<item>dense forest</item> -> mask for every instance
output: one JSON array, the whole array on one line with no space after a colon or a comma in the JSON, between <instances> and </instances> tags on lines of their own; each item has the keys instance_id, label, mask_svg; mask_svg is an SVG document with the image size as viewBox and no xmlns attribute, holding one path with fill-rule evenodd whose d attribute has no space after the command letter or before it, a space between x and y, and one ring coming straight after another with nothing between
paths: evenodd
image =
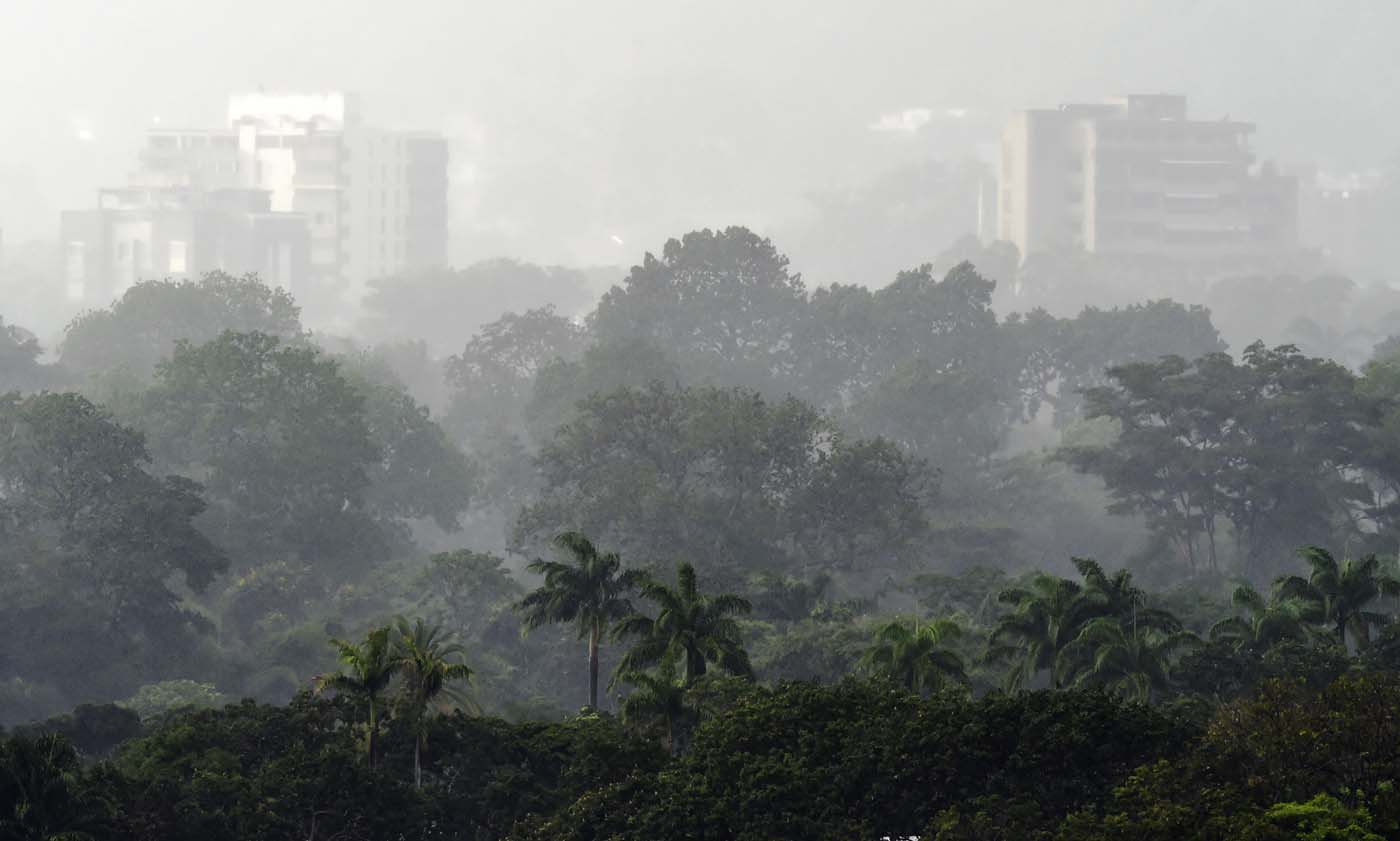
<instances>
[{"instance_id":1,"label":"dense forest","mask_svg":"<svg viewBox=\"0 0 1400 841\"><path fill-rule=\"evenodd\" d=\"M252 276L140 282L108 307L78 316L50 355L21 326L0 324L0 727L0 838L876 839L1380 839L1400 834L1400 622L1400 344L1383 342L1360 368L1255 341L1231 354L1206 309L1161 299L1071 315L994 311L998 253L956 253L900 273L887 285L808 288L772 243L743 228L695 231L646 256L582 318L545 305L489 319L447 308L452 284L558 284L576 307L581 279L508 261L418 282L416 296L377 290L369 339L309 333L293 296Z\"/></svg>"}]
</instances>

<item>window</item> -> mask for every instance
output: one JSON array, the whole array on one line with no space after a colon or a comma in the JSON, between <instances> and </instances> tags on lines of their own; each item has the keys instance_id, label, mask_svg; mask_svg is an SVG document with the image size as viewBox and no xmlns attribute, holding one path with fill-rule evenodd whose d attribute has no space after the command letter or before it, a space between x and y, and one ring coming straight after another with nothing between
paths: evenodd
<instances>
[{"instance_id":1,"label":"window","mask_svg":"<svg viewBox=\"0 0 1400 841\"><path fill-rule=\"evenodd\" d=\"M168 245L169 261L168 271L174 274L187 272L187 242L176 240L171 240Z\"/></svg>"}]
</instances>

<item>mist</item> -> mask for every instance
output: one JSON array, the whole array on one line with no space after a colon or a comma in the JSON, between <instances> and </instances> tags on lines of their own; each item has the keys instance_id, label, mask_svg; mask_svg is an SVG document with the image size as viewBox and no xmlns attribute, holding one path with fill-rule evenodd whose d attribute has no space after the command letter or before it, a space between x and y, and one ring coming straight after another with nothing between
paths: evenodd
<instances>
[{"instance_id":1,"label":"mist","mask_svg":"<svg viewBox=\"0 0 1400 841\"><path fill-rule=\"evenodd\" d=\"M1400 702L1400 67L1400 5L1377 2L687 2L515 3L150 0L137 4L19 0L0 30L0 818L20 838L379 839L1090 839L1385 838L1400 835L1400 735L1390 713Z\"/></svg>"}]
</instances>

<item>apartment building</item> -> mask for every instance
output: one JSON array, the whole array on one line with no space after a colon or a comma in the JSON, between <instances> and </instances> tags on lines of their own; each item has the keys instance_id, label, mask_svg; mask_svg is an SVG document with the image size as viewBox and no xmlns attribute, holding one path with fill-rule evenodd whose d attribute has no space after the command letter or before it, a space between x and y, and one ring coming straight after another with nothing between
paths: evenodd
<instances>
[{"instance_id":1,"label":"apartment building","mask_svg":"<svg viewBox=\"0 0 1400 841\"><path fill-rule=\"evenodd\" d=\"M1230 119L1196 120L1188 118L1186 97L1170 95L1135 95L1094 104L1067 104L1055 109L1022 111L1012 116L1002 133L998 204L998 238L1015 243L1023 256L1038 252L1076 250L1119 256L1157 258L1186 262L1231 262L1296 249L1298 204L1296 179L1276 173L1270 165L1256 166L1249 140L1255 125Z\"/></svg>"},{"instance_id":2,"label":"apartment building","mask_svg":"<svg viewBox=\"0 0 1400 841\"><path fill-rule=\"evenodd\" d=\"M448 154L445 138L432 133L390 131L364 125L356 96L344 93L276 94L258 93L232 95L228 102L226 126L213 129L151 129L126 187L100 191L98 210L63 213L62 237L68 260L69 296L103 302L137 280L148 277L193 276L212 267L236 273L255 270L306 302L343 303L359 298L370 279L446 263ZM230 244L242 242L253 251L242 251Z\"/></svg>"}]
</instances>

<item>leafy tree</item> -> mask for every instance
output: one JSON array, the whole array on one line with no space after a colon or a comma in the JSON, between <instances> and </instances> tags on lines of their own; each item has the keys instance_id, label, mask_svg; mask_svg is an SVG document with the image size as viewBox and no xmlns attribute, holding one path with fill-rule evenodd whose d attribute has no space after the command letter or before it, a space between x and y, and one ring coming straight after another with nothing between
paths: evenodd
<instances>
[{"instance_id":1,"label":"leafy tree","mask_svg":"<svg viewBox=\"0 0 1400 841\"><path fill-rule=\"evenodd\" d=\"M364 641L358 644L336 639L330 641L337 650L338 658L345 670L318 676L316 683L318 689L334 691L351 697L365 704L367 709L367 765L374 769L377 760L380 725L380 714L383 707L383 696L396 676L406 665L401 653L394 651L390 626L383 626L369 630Z\"/></svg>"},{"instance_id":2,"label":"leafy tree","mask_svg":"<svg viewBox=\"0 0 1400 841\"><path fill-rule=\"evenodd\" d=\"M1099 617L1086 624L1070 647L1071 662L1082 655L1084 663L1071 678L1076 685L1102 685L1140 703L1151 703L1172 687L1172 674L1176 656L1183 649L1198 641L1194 634L1187 632L1169 633L1145 626L1125 625L1115 617Z\"/></svg>"},{"instance_id":3,"label":"leafy tree","mask_svg":"<svg viewBox=\"0 0 1400 841\"><path fill-rule=\"evenodd\" d=\"M630 671L618 674L618 680L632 686L632 690L623 701L622 714L629 723L641 723L659 719L664 726L665 746L672 755L679 753L681 730L692 711L687 702L687 687L685 681L677 676L674 658L664 658L654 671Z\"/></svg>"},{"instance_id":4,"label":"leafy tree","mask_svg":"<svg viewBox=\"0 0 1400 841\"><path fill-rule=\"evenodd\" d=\"M32 738L18 737L0 740L0 839L7 841L94 841L105 838L114 838L112 806L94 792L87 790L77 754L66 739L56 734L44 734Z\"/></svg>"},{"instance_id":5,"label":"leafy tree","mask_svg":"<svg viewBox=\"0 0 1400 841\"><path fill-rule=\"evenodd\" d=\"M150 677L164 677L189 654L208 623L184 602L182 589L202 593L227 566L227 559L194 525L204 506L197 483L178 477L159 478L147 471L150 459L141 433L114 422L106 412L75 393L43 393L24 398L14 394L0 398L0 600L7 606L0 617L0 676L43 676L66 690L119 697Z\"/></svg>"},{"instance_id":6,"label":"leafy tree","mask_svg":"<svg viewBox=\"0 0 1400 841\"><path fill-rule=\"evenodd\" d=\"M942 619L927 623L892 621L877 630L874 643L862 657L862 664L874 674L889 680L909 691L925 694L942 690L951 683L967 687L969 681L962 658L945 646L949 641L957 639L963 632L961 626L952 620Z\"/></svg>"},{"instance_id":7,"label":"leafy tree","mask_svg":"<svg viewBox=\"0 0 1400 841\"><path fill-rule=\"evenodd\" d=\"M510 259L490 259L459 269L438 268L371 281L363 306L366 314L363 327L367 334L379 340L410 336L426 341L434 352L443 353L460 348L467 337L488 323L507 314L552 307L566 314L578 313L592 299L585 274L577 269L542 266Z\"/></svg>"},{"instance_id":8,"label":"leafy tree","mask_svg":"<svg viewBox=\"0 0 1400 841\"><path fill-rule=\"evenodd\" d=\"M1086 410L1089 417L1110 419L1119 426L1119 437L1112 444L1066 447L1060 453L1075 469L1102 477L1113 498L1111 512L1143 514L1152 530L1174 542L1189 567L1218 570L1222 527L1228 523L1240 545L1241 566L1248 575L1262 572L1261 566L1283 548L1332 539L1369 500L1369 489L1352 475L1364 462L1365 437L1361 430L1376 418L1376 404L1356 391L1353 374L1333 362L1307 358L1288 345L1270 350L1257 343L1246 349L1240 365L1225 354L1210 354L1190 363L1178 356L1110 368L1111 385L1086 391Z\"/></svg>"},{"instance_id":9,"label":"leafy tree","mask_svg":"<svg viewBox=\"0 0 1400 841\"><path fill-rule=\"evenodd\" d=\"M602 553L580 532L563 532L555 538L555 545L572 556L573 564L537 559L528 566L531 571L544 577L544 584L517 603L517 609L524 617L525 627L530 630L552 623L575 623L580 637L588 639L589 685L589 708L597 708L599 649L610 626L633 612L628 595L646 582L645 575L637 570L622 570L620 557L615 553Z\"/></svg>"},{"instance_id":10,"label":"leafy tree","mask_svg":"<svg viewBox=\"0 0 1400 841\"><path fill-rule=\"evenodd\" d=\"M385 550L385 539L366 506L372 470L397 460L377 446L366 417L364 394L341 374L338 364L312 348L285 345L268 334L227 332L205 345L178 344L173 357L159 368L157 385L145 396L141 423L155 441L158 462L203 479L212 505L206 520L208 531L234 550L241 569L283 557L308 565L313 586L363 570Z\"/></svg>"},{"instance_id":11,"label":"leafy tree","mask_svg":"<svg viewBox=\"0 0 1400 841\"><path fill-rule=\"evenodd\" d=\"M733 617L751 611L750 602L733 594L705 594L700 592L694 566L682 563L677 569L677 585L673 588L657 581L649 581L641 587L641 597L654 603L657 609L655 618L636 613L619 621L613 631L618 636L638 639L618 665L618 675L631 673L669 658L677 658L683 666L682 677L688 685L707 673L707 664L714 664L731 674L746 677L752 676L752 667L742 642L740 629Z\"/></svg>"},{"instance_id":12,"label":"leafy tree","mask_svg":"<svg viewBox=\"0 0 1400 841\"><path fill-rule=\"evenodd\" d=\"M1389 624L1390 616L1367 608L1381 596L1400 596L1400 581L1380 570L1380 561L1373 555L1360 559L1346 559L1339 562L1326 550L1316 546L1304 546L1298 553L1312 568L1307 580L1297 576L1286 577L1279 584L1282 594L1315 603L1320 610L1319 619L1332 626L1340 643L1346 645L1348 632L1357 646L1366 647L1370 641L1372 628Z\"/></svg>"},{"instance_id":13,"label":"leafy tree","mask_svg":"<svg viewBox=\"0 0 1400 841\"><path fill-rule=\"evenodd\" d=\"M459 705L469 703L464 695L451 684L470 680L473 671L469 666L452 660L465 651L461 645L450 642L438 627L429 626L420 618L410 625L407 619L400 617L396 620L393 656L390 661L404 678L400 701L402 713L414 737L414 787L422 788L421 754L427 745L429 710L441 700L448 700Z\"/></svg>"},{"instance_id":14,"label":"leafy tree","mask_svg":"<svg viewBox=\"0 0 1400 841\"><path fill-rule=\"evenodd\" d=\"M475 448L499 430L517 430L534 387L535 376L542 368L556 359L571 360L584 350L585 336L583 329L567 318L556 314L552 307L546 306L519 314L509 313L484 326L468 341L460 354L449 357L444 366L444 375L453 395L448 415L449 427L465 442Z\"/></svg>"},{"instance_id":15,"label":"leafy tree","mask_svg":"<svg viewBox=\"0 0 1400 841\"><path fill-rule=\"evenodd\" d=\"M917 552L928 526L922 508L930 495L928 466L901 454L890 442L854 440L840 434L817 411L793 398L771 404L756 393L737 389L671 388L655 382L648 387L590 396L579 404L576 416L543 447L537 461L545 487L516 521L515 543L526 547L562 531L578 530L618 548L623 554L661 565L706 557L708 575L723 570L794 572L799 565L854 568L900 567Z\"/></svg>"},{"instance_id":16,"label":"leafy tree","mask_svg":"<svg viewBox=\"0 0 1400 841\"><path fill-rule=\"evenodd\" d=\"M38 360L43 351L36 337L31 333L18 325L5 323L4 317L0 317L0 393L12 391L30 392L49 385L56 379L56 372Z\"/></svg>"},{"instance_id":17,"label":"leafy tree","mask_svg":"<svg viewBox=\"0 0 1400 841\"><path fill-rule=\"evenodd\" d=\"M90 311L78 316L69 326L59 352L63 365L76 373L89 375L120 372L141 382L150 381L160 361L171 355L181 340L195 346L217 339L224 331L264 333L289 342L303 336L299 308L286 291L267 286L254 274L237 277L214 271L197 280L143 281L126 290L122 297L106 309Z\"/></svg>"},{"instance_id":18,"label":"leafy tree","mask_svg":"<svg viewBox=\"0 0 1400 841\"><path fill-rule=\"evenodd\" d=\"M1267 599L1249 585L1240 585L1231 597L1234 605L1245 610L1248 615L1230 617L1220 620L1210 628L1211 640L1224 641L1237 649L1258 656L1282 642L1306 643L1313 637L1312 624L1320 619L1316 604L1276 587Z\"/></svg>"},{"instance_id":19,"label":"leafy tree","mask_svg":"<svg viewBox=\"0 0 1400 841\"><path fill-rule=\"evenodd\" d=\"M1001 603L1013 606L1013 610L999 618L989 640L988 660L1013 660L1007 678L1008 687L1019 688L1043 672L1049 672L1051 686L1058 689L1065 681L1067 663L1064 656L1078 637L1086 623L1102 614L1104 607L1101 601L1087 594L1078 582L1042 574L1035 575L1027 587L1014 587L1002 592L997 598Z\"/></svg>"},{"instance_id":20,"label":"leafy tree","mask_svg":"<svg viewBox=\"0 0 1400 841\"><path fill-rule=\"evenodd\" d=\"M806 298L801 276L788 271L788 261L769 241L740 226L719 231L700 230L666 242L660 258L646 253L641 265L634 266L622 285L606 292L592 316L591 327L596 337L605 341L644 338L670 350L688 376L759 388L790 372L795 362L791 345Z\"/></svg>"}]
</instances>

